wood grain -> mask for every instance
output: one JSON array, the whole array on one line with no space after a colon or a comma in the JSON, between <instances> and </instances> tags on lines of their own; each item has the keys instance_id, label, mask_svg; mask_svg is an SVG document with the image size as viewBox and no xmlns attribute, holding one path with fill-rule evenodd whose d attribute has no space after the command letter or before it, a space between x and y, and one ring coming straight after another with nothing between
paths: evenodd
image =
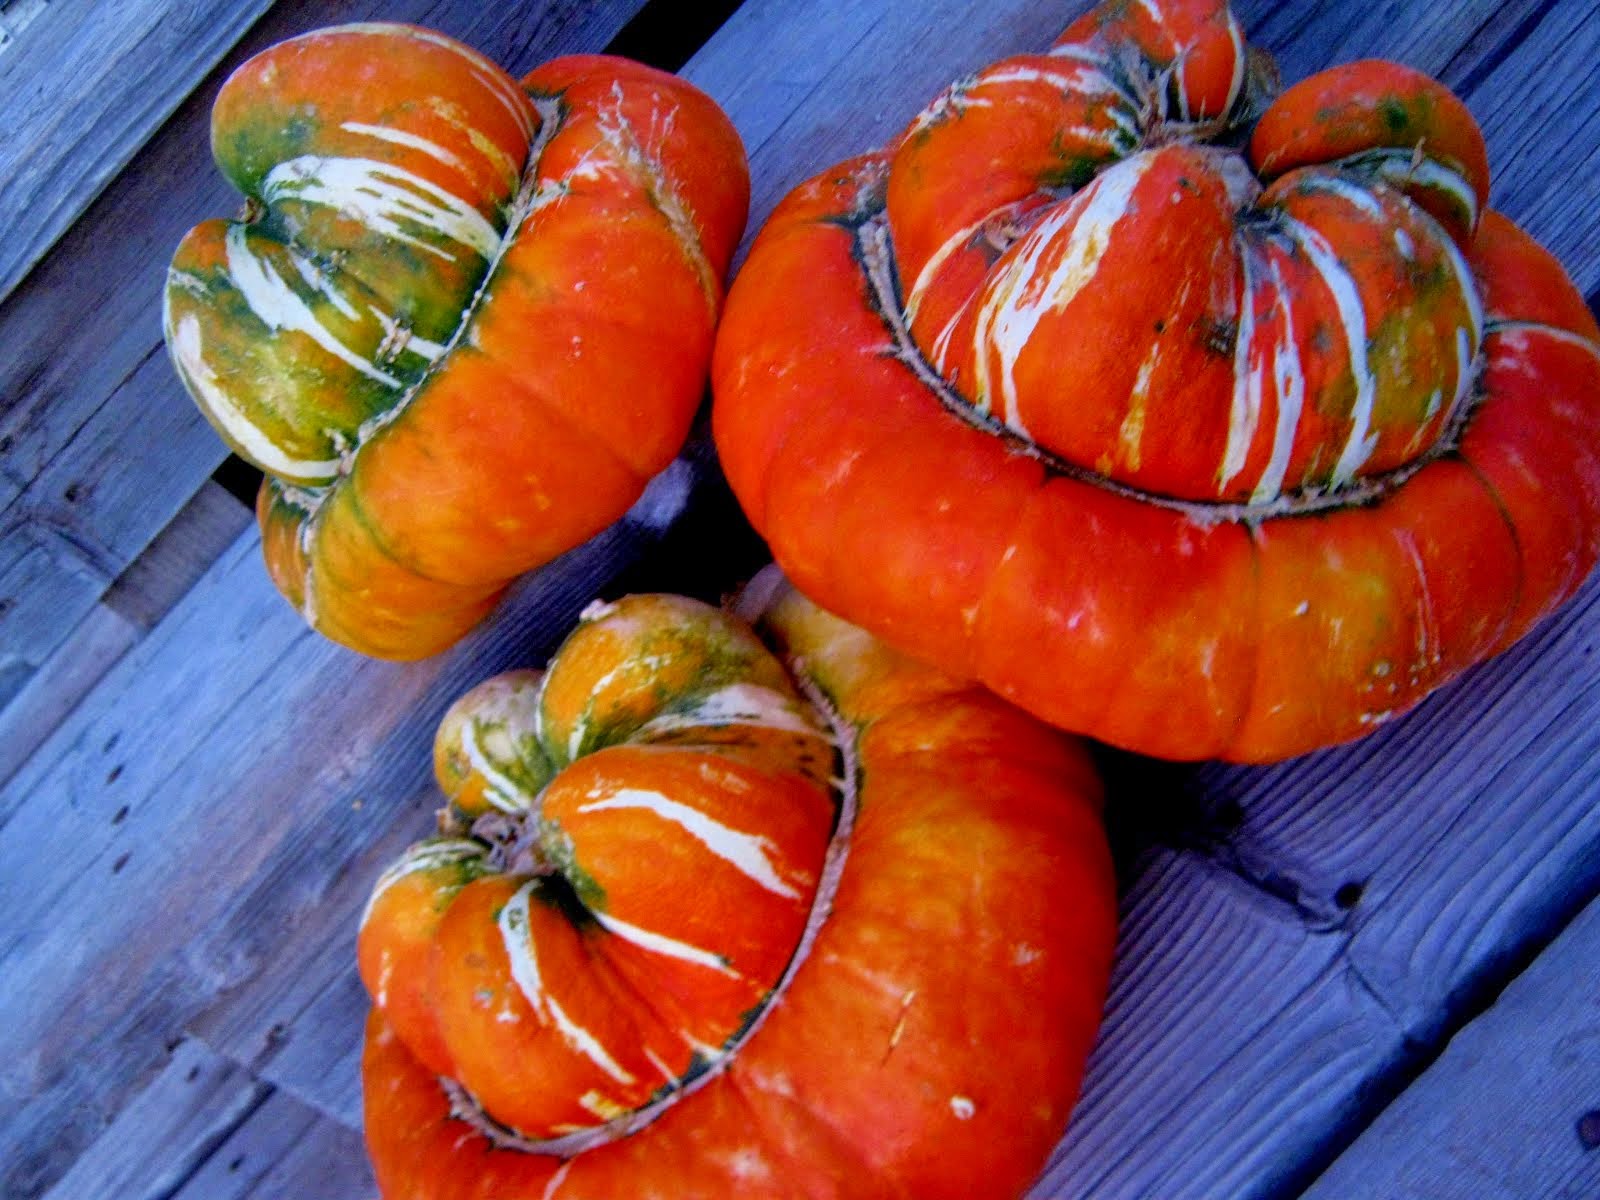
<instances>
[{"instance_id":1,"label":"wood grain","mask_svg":"<svg viewBox=\"0 0 1600 1200\"><path fill-rule=\"evenodd\" d=\"M272 1092L172 1196L170 1200L278 1200L304 1198L319 1200L368 1200L375 1187L358 1134L325 1118L281 1092Z\"/></svg>"},{"instance_id":2,"label":"wood grain","mask_svg":"<svg viewBox=\"0 0 1600 1200\"><path fill-rule=\"evenodd\" d=\"M1593 1128L1600 1111L1600 903L1592 902L1486 1012L1455 1034L1441 1055L1306 1191L1306 1200L1474 1200L1494 1196L1581 1200L1600 1195L1600 1130Z\"/></svg>"},{"instance_id":3,"label":"wood grain","mask_svg":"<svg viewBox=\"0 0 1600 1200\"><path fill-rule=\"evenodd\" d=\"M0 1194L32 1197L68 1167L92 1135L128 1102L165 1045L210 1005L236 1002L250 981L278 974L280 949L305 922L324 929L332 912L347 931L377 864L362 857L375 842L416 837L431 817L410 803L429 761L433 725L454 696L489 673L548 655L598 585L654 545L681 557L685 547L660 541L690 495L686 463L654 482L630 517L519 588L498 623L432 661L404 666L364 660L311 634L259 570L257 532L250 528L145 641L128 653L0 794L0 861L16 865L0 876L0 910L8 914L0 961L8 983L0 998L0 1071ZM280 1036L269 1026L239 1059L269 1058ZM348 932L326 966L350 967Z\"/></svg>"},{"instance_id":4,"label":"wood grain","mask_svg":"<svg viewBox=\"0 0 1600 1200\"><path fill-rule=\"evenodd\" d=\"M0 242L0 302L9 293L200 80L270 6L273 0L216 0L203 6L172 0L125 0L116 4L54 4L39 12L0 61L0 112L7 113L8 135L0 145L0 227L8 232Z\"/></svg>"},{"instance_id":5,"label":"wood grain","mask_svg":"<svg viewBox=\"0 0 1600 1200\"><path fill-rule=\"evenodd\" d=\"M160 1196L173 1193L224 1140L253 1114L272 1090L241 1068L191 1038L180 1043L148 1086L117 1116L46 1195L48 1200L80 1200L84 1197Z\"/></svg>"},{"instance_id":6,"label":"wood grain","mask_svg":"<svg viewBox=\"0 0 1600 1200\"><path fill-rule=\"evenodd\" d=\"M12 0L0 7L0 52L14 48L23 30L48 8L50 0Z\"/></svg>"},{"instance_id":7,"label":"wood grain","mask_svg":"<svg viewBox=\"0 0 1600 1200\"><path fill-rule=\"evenodd\" d=\"M0 709L0 786L8 781L122 655L143 636L144 630L107 607L97 605L11 696L10 702ZM0 822L7 815L0 810Z\"/></svg>"},{"instance_id":8,"label":"wood grain","mask_svg":"<svg viewBox=\"0 0 1600 1200\"><path fill-rule=\"evenodd\" d=\"M251 512L214 482L207 481L140 557L130 564L37 667L0 708L0 785L7 781L114 663L179 600L250 521ZM47 615L63 624L79 614L72 597L90 592L96 582L81 591L41 588L31 594L50 595L57 604Z\"/></svg>"}]
</instances>

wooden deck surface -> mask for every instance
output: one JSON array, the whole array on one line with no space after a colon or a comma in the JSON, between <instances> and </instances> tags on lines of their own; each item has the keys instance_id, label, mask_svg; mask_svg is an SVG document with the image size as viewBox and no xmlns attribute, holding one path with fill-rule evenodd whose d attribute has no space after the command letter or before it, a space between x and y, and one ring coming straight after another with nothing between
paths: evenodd
<instances>
[{"instance_id":1,"label":"wooden deck surface","mask_svg":"<svg viewBox=\"0 0 1600 1200\"><path fill-rule=\"evenodd\" d=\"M1085 0L745 0L743 5L586 0L328 0L322 3L16 0L0 9L0 699L0 1195L9 1198L367 1197L356 1062L365 999L354 972L354 920L379 867L430 824L428 748L436 719L455 695L497 669L542 662L587 600L628 590L675 589L715 598L758 565L761 552L720 483L703 428L625 521L522 584L490 624L438 659L403 666L365 661L308 633L266 580L244 497L253 485L184 396L160 346L159 291L167 257L188 225L239 206L207 157L208 106L227 70L263 45L319 24L385 17L442 27L519 73L556 53L612 47L677 68L725 106L747 141L754 179L752 231L787 189L829 163L883 142L951 78L1006 53L1044 46ZM1364 742L1269 768L1177 767L1108 754L1112 827L1124 884L1122 940L1106 1022L1076 1116L1035 1195L1110 1198L1600 1198L1600 583L1520 644ZM1493 201L1558 253L1593 308L1600 307L1600 0L1238 1L1234 8L1291 81L1339 59L1391 56L1441 76L1483 124L1495 173Z\"/></svg>"}]
</instances>

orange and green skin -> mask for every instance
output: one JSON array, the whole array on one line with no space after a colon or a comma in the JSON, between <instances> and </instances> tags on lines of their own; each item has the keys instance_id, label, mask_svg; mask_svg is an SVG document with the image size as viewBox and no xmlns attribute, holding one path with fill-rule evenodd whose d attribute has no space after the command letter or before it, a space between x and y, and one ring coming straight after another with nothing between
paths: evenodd
<instances>
[{"instance_id":1,"label":"orange and green skin","mask_svg":"<svg viewBox=\"0 0 1600 1200\"><path fill-rule=\"evenodd\" d=\"M747 629L705 605L675 597L630 597L591 616L564 644L545 674L518 672L479 684L447 712L436 738L436 775L451 804L444 824L465 830L463 843L510 829L520 844L453 862L385 877L364 921L358 946L363 976L375 1002L430 1071L458 1079L493 1118L531 1138L552 1138L605 1124L677 1086L734 1037L776 984L805 926L835 816L830 745L776 660ZM516 892L532 882L526 937L544 990L564 1016L528 995L517 981L497 918ZM710 721L695 710L730 688L759 692L777 711L773 721ZM718 850L717 837L755 840L767 876ZM701 962L659 951L606 924L619 921L698 955ZM606 1055L588 1054L562 1031L569 1019L594 1037ZM688 825L656 814L661 804L692 813Z\"/></svg>"},{"instance_id":2,"label":"orange and green skin","mask_svg":"<svg viewBox=\"0 0 1600 1200\"><path fill-rule=\"evenodd\" d=\"M456 1197L537 1198L819 1195L927 1200L1019 1196L1036 1176L1065 1127L1104 1000L1115 934L1115 883L1100 823L1100 787L1084 748L976 687L904 657L784 588L765 610L764 632L828 699L853 742L859 774L859 806L832 909L784 992L722 1070L635 1133L564 1158L497 1147L453 1116L437 1080L378 1010L369 1021L364 1065L366 1137L381 1191L388 1200ZM663 903L718 905L714 888L679 885ZM530 1056L515 1065L526 1073L544 1069Z\"/></svg>"},{"instance_id":3,"label":"orange and green skin","mask_svg":"<svg viewBox=\"0 0 1600 1200\"><path fill-rule=\"evenodd\" d=\"M939 331L987 289L1054 212L1089 195L1056 196L1038 153L1014 173L994 107L920 121L888 151L843 163L796 189L773 213L731 291L713 365L714 429L722 464L743 507L796 587L899 648L990 687L1051 723L1145 753L1180 759L1274 760L1357 737L1408 709L1468 666L1507 647L1578 588L1600 549L1600 331L1557 262L1502 216L1486 210L1470 233L1423 184L1408 192L1380 157L1392 149L1459 173L1478 202L1488 189L1481 134L1446 89L1406 68L1365 62L1288 90L1257 124L1250 152L1260 178L1246 187L1215 152L1154 129L1127 215L1104 242L1095 275L1062 312L1045 312L1014 366L1022 418L1034 442L972 411L976 351L933 358ZM1275 449L1269 409L1232 485L1219 481L1238 349L1242 253L1280 272L1284 290L1255 292L1256 337L1288 336L1290 311L1305 395L1302 420ZM1326 283L1284 233L1292 219L1338 250L1368 336L1362 352L1374 381L1369 456L1347 483L1332 472L1354 429L1351 355L1333 342L1343 315ZM1001 248L976 237L947 259L908 316L901 309L916 282L900 251L909 240L915 262L972 219L936 211L945 198L983 192L992 170L1035 193L1011 197L1022 235ZM898 172L933 162L970 171L964 184L897 189ZM1450 415L1459 331L1469 339L1477 304L1483 313L1463 398ZM1277 449L1285 452L1282 490L1257 500L1249 488ZM1075 29L1116 29L1147 7L1109 4ZM1154 362L1139 423L1131 422L1136 367ZM1023 131L1041 128L1037 87L1018 98ZM887 246L891 296L871 279L875 245ZM1185 20L1220 3L1178 5Z\"/></svg>"},{"instance_id":4,"label":"orange and green skin","mask_svg":"<svg viewBox=\"0 0 1600 1200\"><path fill-rule=\"evenodd\" d=\"M231 447L268 471L258 504L268 569L280 589L319 631L366 654L417 659L451 645L491 609L513 577L543 564L616 520L679 449L701 395L725 269L744 224L749 180L739 136L712 101L677 78L625 60L583 55L550 62L518 84L461 46L408 26L351 26L316 32L272 48L244 65L224 86L213 115L213 147L224 173L252 199L247 222L205 222L178 247L166 292L168 340L184 380ZM355 163L361 178L404 193L380 218L303 197ZM280 281L293 295L283 307L263 306L230 266L230 253ZM422 197L448 210L421 218L403 206ZM238 413L221 412L212 396L220 390Z\"/></svg>"}]
</instances>

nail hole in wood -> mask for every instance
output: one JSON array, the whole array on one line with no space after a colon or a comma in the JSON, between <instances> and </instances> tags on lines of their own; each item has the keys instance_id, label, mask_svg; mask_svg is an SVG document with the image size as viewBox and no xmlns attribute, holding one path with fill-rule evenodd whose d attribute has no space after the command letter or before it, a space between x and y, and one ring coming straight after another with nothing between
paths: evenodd
<instances>
[{"instance_id":1,"label":"nail hole in wood","mask_svg":"<svg viewBox=\"0 0 1600 1200\"><path fill-rule=\"evenodd\" d=\"M1600 1148L1600 1109L1585 1114L1577 1122L1577 1132L1580 1141L1587 1150L1592 1150Z\"/></svg>"}]
</instances>

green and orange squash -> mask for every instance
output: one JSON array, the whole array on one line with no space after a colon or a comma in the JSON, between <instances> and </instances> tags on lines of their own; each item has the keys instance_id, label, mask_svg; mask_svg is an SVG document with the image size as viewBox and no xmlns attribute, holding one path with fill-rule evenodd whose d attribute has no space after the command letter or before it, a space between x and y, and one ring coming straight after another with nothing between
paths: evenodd
<instances>
[{"instance_id":1,"label":"green and orange squash","mask_svg":"<svg viewBox=\"0 0 1600 1200\"><path fill-rule=\"evenodd\" d=\"M1115 886L1099 815L1099 785L1083 746L971 685L909 660L810 604L774 573L759 577L740 603L771 649L740 618L677 596L632 596L591 611L543 672L512 672L469 691L441 722L434 765L447 800L440 836L417 844L379 881L360 929L359 966L374 1003L364 1057L366 1135L382 1194L392 1200L809 1195L950 1198L1020 1195L1063 1133L1103 1004L1114 940Z\"/></svg>"},{"instance_id":2,"label":"green and orange squash","mask_svg":"<svg viewBox=\"0 0 1600 1200\"><path fill-rule=\"evenodd\" d=\"M1600 554L1600 330L1556 260L1486 203L1490 179L1483 139L1468 110L1443 85L1398 64L1369 61L1332 69L1272 97L1276 73L1220 0L1114 0L1076 20L1047 53L1013 56L952 85L885 150L839 164L797 188L772 215L732 288L713 363L715 441L735 493L796 587L901 649L986 684L1047 721L1135 750L1173 758L1275 759L1357 737L1404 712L1465 668L1506 648L1577 589Z\"/></svg>"},{"instance_id":3,"label":"green and orange squash","mask_svg":"<svg viewBox=\"0 0 1600 1200\"><path fill-rule=\"evenodd\" d=\"M267 473L257 506L268 569L280 589L322 633L371 655L414 659L450 645L484 616L515 576L543 564L618 519L679 450L702 394L725 269L745 222L749 180L740 138L713 101L675 77L625 60L588 55L554 60L518 83L468 47L422 28L363 23L316 31L275 46L248 61L224 84L213 111L212 150L223 173L249 199L243 219L199 224L178 247L165 287L166 341L183 382L231 448Z\"/></svg>"}]
</instances>

